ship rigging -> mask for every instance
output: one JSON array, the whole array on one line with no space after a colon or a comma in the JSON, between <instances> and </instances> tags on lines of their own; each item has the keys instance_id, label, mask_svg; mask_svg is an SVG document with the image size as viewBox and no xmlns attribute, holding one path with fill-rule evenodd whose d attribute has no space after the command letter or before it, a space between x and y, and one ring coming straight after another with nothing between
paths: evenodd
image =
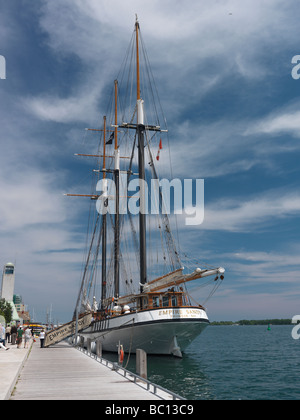
<instances>
[{"instance_id":1,"label":"ship rigging","mask_svg":"<svg viewBox=\"0 0 300 420\"><path fill-rule=\"evenodd\" d=\"M104 116L101 128L86 129L90 135L101 137L96 153L77 153L78 157L95 159L97 166L93 172L94 178L92 194L65 194L69 196L90 198L93 211L91 234L82 275L82 279L74 312L74 319L89 313L93 314L93 322L81 331L80 335L93 340L101 339L104 351L116 351L119 341L126 352L140 348L151 354L169 354L181 357L183 351L203 330L209 323L204 306L194 301L187 289L188 282L209 278L204 284L213 284L211 295L219 286L224 277L225 270L221 267L212 267L207 265L195 266L188 271L189 259L182 252L172 232L169 214L165 210L166 203L161 188L157 189L155 214L149 214L149 201L153 204L145 186L151 182L158 186L160 178L155 160L159 163L160 169L165 170L167 159L161 157L170 141L166 123L138 22L136 21L132 38L119 76L114 81L109 117ZM128 191L131 180L136 180L136 191ZM129 211L129 199L135 204L135 211Z\"/></svg>"}]
</instances>

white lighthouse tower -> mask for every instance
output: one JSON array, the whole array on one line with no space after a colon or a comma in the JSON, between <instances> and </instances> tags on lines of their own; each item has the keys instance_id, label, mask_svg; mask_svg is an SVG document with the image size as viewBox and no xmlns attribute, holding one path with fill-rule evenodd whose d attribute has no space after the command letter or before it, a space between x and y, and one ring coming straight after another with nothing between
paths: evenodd
<instances>
[{"instance_id":1,"label":"white lighthouse tower","mask_svg":"<svg viewBox=\"0 0 300 420\"><path fill-rule=\"evenodd\" d=\"M7 263L4 267L3 271L2 282L1 297L5 299L7 301L13 301L14 290L15 276L15 269L14 264L10 263Z\"/></svg>"},{"instance_id":2,"label":"white lighthouse tower","mask_svg":"<svg viewBox=\"0 0 300 420\"><path fill-rule=\"evenodd\" d=\"M15 279L15 268L13 263L8 263L4 265L2 280L1 294L1 298L5 299L6 301L7 302L11 304L12 308L12 320L15 321L20 321L17 311L13 302L14 289Z\"/></svg>"}]
</instances>

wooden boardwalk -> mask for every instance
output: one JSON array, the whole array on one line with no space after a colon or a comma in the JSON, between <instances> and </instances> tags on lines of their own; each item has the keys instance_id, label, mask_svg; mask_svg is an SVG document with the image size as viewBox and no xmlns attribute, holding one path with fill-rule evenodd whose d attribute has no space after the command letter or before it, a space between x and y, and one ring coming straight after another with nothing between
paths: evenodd
<instances>
[{"instance_id":1,"label":"wooden boardwalk","mask_svg":"<svg viewBox=\"0 0 300 420\"><path fill-rule=\"evenodd\" d=\"M127 379L74 348L65 342L60 343L48 348L40 348L38 340L33 346L18 379L14 390L9 400L161 400L159 397Z\"/></svg>"}]
</instances>

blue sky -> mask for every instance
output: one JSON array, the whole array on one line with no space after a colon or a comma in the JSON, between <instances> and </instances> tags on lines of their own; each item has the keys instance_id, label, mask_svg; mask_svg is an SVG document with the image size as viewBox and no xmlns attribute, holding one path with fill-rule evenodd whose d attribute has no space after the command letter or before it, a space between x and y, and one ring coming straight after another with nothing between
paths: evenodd
<instances>
[{"instance_id":1,"label":"blue sky","mask_svg":"<svg viewBox=\"0 0 300 420\"><path fill-rule=\"evenodd\" d=\"M182 249L204 261L227 268L225 280L215 296L207 305L210 320L229 320L269 318L290 318L300 312L299 172L300 126L300 81L292 78L292 58L300 53L299 6L297 1L261 0L196 1L184 0L127 0L55 0L11 0L1 3L0 26L0 54L6 58L6 80L0 80L1 143L0 166L0 263L16 262L16 290L41 321L45 316L46 308L52 304L53 316L61 321L68 321L73 311L79 285L85 240L87 206L84 201L72 201L62 195L85 185L90 167L72 155L85 149L84 127L100 126L107 104L106 89L116 76L133 32L136 12L139 17L141 29L168 124L175 177L186 178L200 178L205 180L205 220L201 226L187 227L179 219L179 235Z\"/></svg>"}]
</instances>

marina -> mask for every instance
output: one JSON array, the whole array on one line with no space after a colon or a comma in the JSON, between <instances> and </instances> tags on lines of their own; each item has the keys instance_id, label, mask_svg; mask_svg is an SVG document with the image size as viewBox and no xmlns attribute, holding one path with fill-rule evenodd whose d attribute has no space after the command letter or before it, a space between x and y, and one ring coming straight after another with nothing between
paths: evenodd
<instances>
[{"instance_id":1,"label":"marina","mask_svg":"<svg viewBox=\"0 0 300 420\"><path fill-rule=\"evenodd\" d=\"M0 383L0 400L39 399L62 399L62 393L65 399L72 394L74 399L90 399L94 397L100 400L104 398L103 388L110 390L110 395L123 400L137 401L135 396L140 395L140 400L149 401L149 404L169 404L178 393L185 401L172 402L178 404L186 404L186 400L195 402L201 400L298 400L300 394L298 376L298 357L299 341L292 339L292 325L273 325L270 331L265 325L249 326L227 325L223 326L211 326L205 330L205 344L199 352L201 336L187 349L183 359L155 356L148 356L148 380L151 388L148 392L148 381L138 382L138 378L127 373L135 371L135 357L131 356L127 372L121 367L117 372L112 370L116 360L113 354L104 353L103 365L98 362L94 354L88 354L85 349L78 350L64 342L45 349L40 349L38 339L31 349L17 348L8 343L9 351L0 350L0 374L2 379ZM90 382L96 385L96 393L91 388L88 396L81 388ZM84 365L88 375L93 371L89 382L81 370ZM120 396L119 392L121 387L131 392ZM102 374L97 376L98 364L102 370ZM157 396L154 395L153 384L157 386ZM162 391L167 389L172 391L163 395ZM233 349L231 343L236 343ZM75 360L78 370L74 364Z\"/></svg>"},{"instance_id":2,"label":"marina","mask_svg":"<svg viewBox=\"0 0 300 420\"><path fill-rule=\"evenodd\" d=\"M299 143L300 97L299 1L290 0L289 5L269 0L174 2L154 2L87 0L54 2L50 0L26 1L10 0L1 10L0 88L1 92L0 215L1 244L0 249L0 401L29 401L35 411L35 400L44 401L52 416L57 406L54 400L97 401L96 415L198 414L203 414L203 401L232 400L299 400L300 286L300 240Z\"/></svg>"}]
</instances>

